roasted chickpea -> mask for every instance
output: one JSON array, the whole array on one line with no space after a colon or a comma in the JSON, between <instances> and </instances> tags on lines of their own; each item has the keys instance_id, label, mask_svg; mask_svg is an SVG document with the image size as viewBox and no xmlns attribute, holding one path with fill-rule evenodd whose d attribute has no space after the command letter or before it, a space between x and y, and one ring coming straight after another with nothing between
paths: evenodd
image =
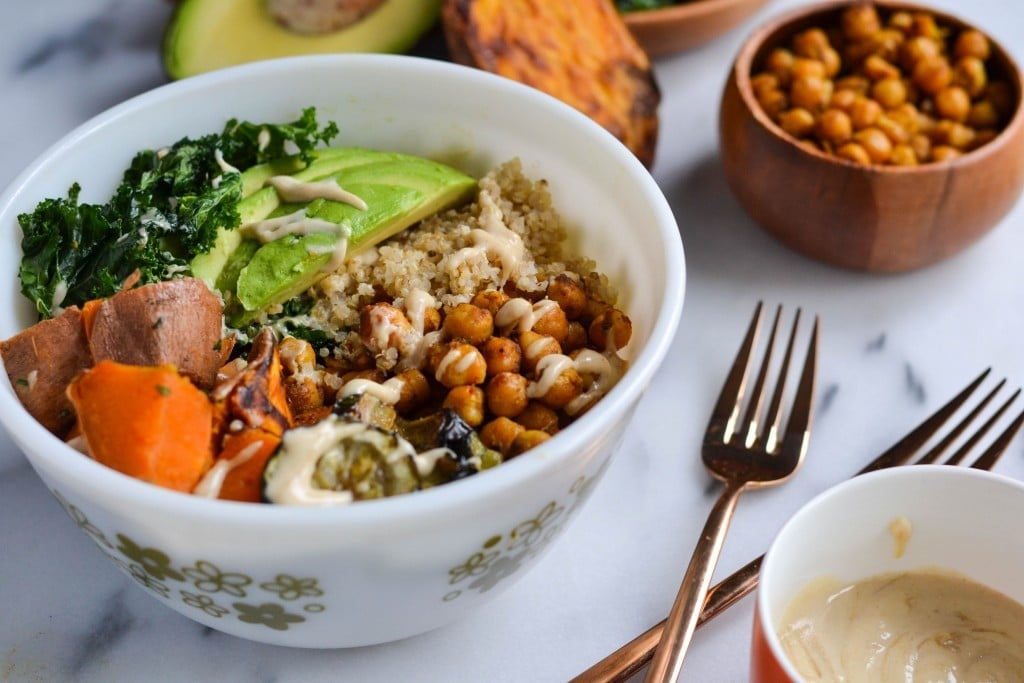
<instances>
[{"instance_id":1,"label":"roasted chickpea","mask_svg":"<svg viewBox=\"0 0 1024 683\"><path fill-rule=\"evenodd\" d=\"M469 425L475 427L481 425L484 419L484 405L485 401L484 392L480 387L469 385L462 385L451 388L443 402L442 407L453 410Z\"/></svg>"},{"instance_id":2,"label":"roasted chickpea","mask_svg":"<svg viewBox=\"0 0 1024 683\"><path fill-rule=\"evenodd\" d=\"M520 333L518 341L522 352L522 368L525 372L532 373L536 368L538 362L545 356L562 353L561 345L553 338L530 330Z\"/></svg>"},{"instance_id":3,"label":"roasted chickpea","mask_svg":"<svg viewBox=\"0 0 1024 683\"><path fill-rule=\"evenodd\" d=\"M402 415L407 415L425 404L430 397L431 391L429 380L419 369L410 369L396 375L402 382L399 394L399 401L394 405L396 412Z\"/></svg>"},{"instance_id":4,"label":"roasted chickpea","mask_svg":"<svg viewBox=\"0 0 1024 683\"><path fill-rule=\"evenodd\" d=\"M568 320L566 314L556 302L550 302L554 305L549 306L533 325L532 330L540 334L552 337L561 344L565 339L568 333Z\"/></svg>"},{"instance_id":5,"label":"roasted chickpea","mask_svg":"<svg viewBox=\"0 0 1024 683\"><path fill-rule=\"evenodd\" d=\"M599 350L617 350L626 346L632 336L632 324L629 318L621 311L615 308L610 308L593 320L587 331L592 345Z\"/></svg>"},{"instance_id":6,"label":"roasted chickpea","mask_svg":"<svg viewBox=\"0 0 1024 683\"><path fill-rule=\"evenodd\" d=\"M838 147L848 141L852 136L853 128L850 116L844 111L837 109L827 109L817 121L816 134L819 139L834 147Z\"/></svg>"},{"instance_id":7,"label":"roasted chickpea","mask_svg":"<svg viewBox=\"0 0 1024 683\"><path fill-rule=\"evenodd\" d=\"M778 77L774 73L762 72L753 76L750 81L752 90L756 98L760 99L764 94L779 91L781 87ZM551 282L548 287L548 294L549 298L553 298L551 291L555 281ZM571 279L563 275L565 279Z\"/></svg>"},{"instance_id":8,"label":"roasted chickpea","mask_svg":"<svg viewBox=\"0 0 1024 683\"><path fill-rule=\"evenodd\" d=\"M278 343L278 351L284 372L292 375L316 368L317 359L315 350L309 342L290 336L286 336Z\"/></svg>"},{"instance_id":9,"label":"roasted chickpea","mask_svg":"<svg viewBox=\"0 0 1024 683\"><path fill-rule=\"evenodd\" d=\"M780 90L774 90L763 93L757 97L758 102L761 107L769 117L773 118L789 107L789 99L785 93Z\"/></svg>"},{"instance_id":10,"label":"roasted chickpea","mask_svg":"<svg viewBox=\"0 0 1024 683\"><path fill-rule=\"evenodd\" d=\"M912 83L923 92L933 96L951 83L952 77L952 70L945 57L937 55L920 59L913 67L911 74Z\"/></svg>"},{"instance_id":11,"label":"roasted chickpea","mask_svg":"<svg viewBox=\"0 0 1024 683\"><path fill-rule=\"evenodd\" d=\"M866 97L860 97L854 103L849 112L850 119L854 129L858 130L870 127L875 124L882 113L882 107L875 101Z\"/></svg>"},{"instance_id":12,"label":"roasted chickpea","mask_svg":"<svg viewBox=\"0 0 1024 683\"><path fill-rule=\"evenodd\" d=\"M913 24L913 18L910 12L904 11L896 11L891 14L888 20L887 25L903 33L909 32Z\"/></svg>"},{"instance_id":13,"label":"roasted chickpea","mask_svg":"<svg viewBox=\"0 0 1024 683\"><path fill-rule=\"evenodd\" d=\"M977 131L970 147L972 150L993 140L998 135L998 131L993 128L982 128Z\"/></svg>"},{"instance_id":14,"label":"roasted chickpea","mask_svg":"<svg viewBox=\"0 0 1024 683\"><path fill-rule=\"evenodd\" d=\"M775 76L780 86L784 87L788 86L792 79L792 71L794 59L794 55L790 50L783 48L775 48L768 56L766 60L765 66L768 71Z\"/></svg>"},{"instance_id":15,"label":"roasted chickpea","mask_svg":"<svg viewBox=\"0 0 1024 683\"><path fill-rule=\"evenodd\" d=\"M971 126L978 129L987 128L994 128L1000 123L1000 118L998 113L992 103L986 100L982 100L972 105L966 122Z\"/></svg>"},{"instance_id":16,"label":"roasted chickpea","mask_svg":"<svg viewBox=\"0 0 1024 683\"><path fill-rule=\"evenodd\" d=\"M529 384L527 396L538 400L549 407L559 411L584 392L585 384L583 378L574 367L570 366L562 369L552 381L548 381L544 372L540 372L538 379ZM548 372L554 372L549 367Z\"/></svg>"},{"instance_id":17,"label":"roasted chickpea","mask_svg":"<svg viewBox=\"0 0 1024 683\"><path fill-rule=\"evenodd\" d=\"M862 64L862 69L865 74L873 80L892 79L898 79L902 75L898 68L879 55L874 54L867 57Z\"/></svg>"},{"instance_id":18,"label":"roasted chickpea","mask_svg":"<svg viewBox=\"0 0 1024 683\"><path fill-rule=\"evenodd\" d=\"M499 417L484 424L478 432L482 443L489 448L499 451L504 455L509 453L515 438L526 428L511 419L503 417Z\"/></svg>"},{"instance_id":19,"label":"roasted chickpea","mask_svg":"<svg viewBox=\"0 0 1024 683\"><path fill-rule=\"evenodd\" d=\"M852 6L843 12L841 18L841 28L844 37L851 41L857 41L869 38L881 29L881 23L875 7L866 3Z\"/></svg>"},{"instance_id":20,"label":"roasted chickpea","mask_svg":"<svg viewBox=\"0 0 1024 683\"><path fill-rule=\"evenodd\" d=\"M858 96L858 93L853 90L834 90L832 97L829 104L829 110L839 110L848 113Z\"/></svg>"},{"instance_id":21,"label":"roasted chickpea","mask_svg":"<svg viewBox=\"0 0 1024 683\"><path fill-rule=\"evenodd\" d=\"M487 376L492 377L503 372L519 372L521 367L522 353L520 346L512 339L504 337L491 337L479 347L487 367Z\"/></svg>"},{"instance_id":22,"label":"roasted chickpea","mask_svg":"<svg viewBox=\"0 0 1024 683\"><path fill-rule=\"evenodd\" d=\"M469 302L473 305L486 310L494 317L500 308L509 300L509 296L503 292L498 290L485 290L475 294Z\"/></svg>"},{"instance_id":23,"label":"roasted chickpea","mask_svg":"<svg viewBox=\"0 0 1024 683\"><path fill-rule=\"evenodd\" d=\"M790 101L793 107L799 107L813 111L819 111L825 106L831 97L832 87L831 81L827 80L824 76L807 75L793 80L790 90Z\"/></svg>"},{"instance_id":24,"label":"roasted chickpea","mask_svg":"<svg viewBox=\"0 0 1024 683\"><path fill-rule=\"evenodd\" d=\"M843 145L836 150L836 156L843 159L856 163L864 165L871 165L871 159L864 147L857 143L851 142Z\"/></svg>"},{"instance_id":25,"label":"roasted chickpea","mask_svg":"<svg viewBox=\"0 0 1024 683\"><path fill-rule=\"evenodd\" d=\"M971 56L959 58L954 66L952 83L963 87L971 97L979 97L984 93L988 80L985 64L981 59Z\"/></svg>"},{"instance_id":26,"label":"roasted chickpea","mask_svg":"<svg viewBox=\"0 0 1024 683\"><path fill-rule=\"evenodd\" d=\"M325 394L323 386L310 374L300 374L284 377L283 384L287 404L293 415L315 411L323 407L325 403Z\"/></svg>"},{"instance_id":27,"label":"roasted chickpea","mask_svg":"<svg viewBox=\"0 0 1024 683\"><path fill-rule=\"evenodd\" d=\"M928 38L934 41L942 41L942 32L935 20L934 16L926 12L915 12L912 16L912 24L909 31L911 35Z\"/></svg>"},{"instance_id":28,"label":"roasted chickpea","mask_svg":"<svg viewBox=\"0 0 1024 683\"><path fill-rule=\"evenodd\" d=\"M907 89L903 81L898 77L884 78L876 82L871 89L871 97L884 109L891 109L903 105L907 100Z\"/></svg>"},{"instance_id":29,"label":"roasted chickpea","mask_svg":"<svg viewBox=\"0 0 1024 683\"><path fill-rule=\"evenodd\" d=\"M969 29L960 33L954 43L954 55L959 58L968 57L976 58L982 61L986 60L990 57L991 49L988 39L982 32L974 29Z\"/></svg>"},{"instance_id":30,"label":"roasted chickpea","mask_svg":"<svg viewBox=\"0 0 1024 683\"><path fill-rule=\"evenodd\" d=\"M913 150L916 158L921 162L930 160L931 156L931 141L929 137L922 133L912 135L909 145Z\"/></svg>"},{"instance_id":31,"label":"roasted chickpea","mask_svg":"<svg viewBox=\"0 0 1024 683\"><path fill-rule=\"evenodd\" d=\"M568 331L566 339L562 344L563 352L568 353L577 349L584 348L588 342L588 336L587 329L578 321L571 321L568 326Z\"/></svg>"},{"instance_id":32,"label":"roasted chickpea","mask_svg":"<svg viewBox=\"0 0 1024 683\"><path fill-rule=\"evenodd\" d=\"M435 345L431 350L430 357L431 366L436 380L446 387L451 388L462 385L481 384L486 378L486 363L480 351L473 345L460 341L453 341L446 344Z\"/></svg>"},{"instance_id":33,"label":"roasted chickpea","mask_svg":"<svg viewBox=\"0 0 1024 683\"><path fill-rule=\"evenodd\" d=\"M841 70L842 66L842 60L838 51L831 47L828 47L823 50L819 58L824 67L826 77L831 78L835 77Z\"/></svg>"},{"instance_id":34,"label":"roasted chickpea","mask_svg":"<svg viewBox=\"0 0 1024 683\"><path fill-rule=\"evenodd\" d=\"M869 91L871 84L870 80L861 75L850 75L844 76L835 81L834 91L849 91L859 95L867 95Z\"/></svg>"},{"instance_id":35,"label":"roasted chickpea","mask_svg":"<svg viewBox=\"0 0 1024 683\"><path fill-rule=\"evenodd\" d=\"M494 329L494 322L492 314L486 309L467 303L456 305L445 317L442 324L442 330L449 338L462 339L474 345L481 344L492 336Z\"/></svg>"},{"instance_id":36,"label":"roasted chickpea","mask_svg":"<svg viewBox=\"0 0 1024 683\"><path fill-rule=\"evenodd\" d=\"M577 320L585 313L588 298L585 290L581 284L567 275L561 273L548 284L546 292L547 297L557 303L569 320Z\"/></svg>"},{"instance_id":37,"label":"roasted chickpea","mask_svg":"<svg viewBox=\"0 0 1024 683\"><path fill-rule=\"evenodd\" d=\"M903 43L900 50L900 60L904 69L911 71L921 62L928 59L932 59L940 57L942 51L939 43L931 39L923 37L912 37Z\"/></svg>"},{"instance_id":38,"label":"roasted chickpea","mask_svg":"<svg viewBox=\"0 0 1024 683\"><path fill-rule=\"evenodd\" d=\"M807 136L814 130L815 122L815 117L810 111L800 108L795 108L781 113L778 118L778 122L781 128L787 133L797 138L802 138Z\"/></svg>"},{"instance_id":39,"label":"roasted chickpea","mask_svg":"<svg viewBox=\"0 0 1024 683\"><path fill-rule=\"evenodd\" d=\"M905 130L909 136L918 132L919 128L919 113L916 107L912 104L908 102L900 106L890 110L885 113L885 117L893 121Z\"/></svg>"},{"instance_id":40,"label":"roasted chickpea","mask_svg":"<svg viewBox=\"0 0 1024 683\"><path fill-rule=\"evenodd\" d=\"M952 85L944 88L936 94L934 100L937 113L943 118L962 123L966 120L970 112L971 100L967 91L958 86Z\"/></svg>"},{"instance_id":41,"label":"roasted chickpea","mask_svg":"<svg viewBox=\"0 0 1024 683\"><path fill-rule=\"evenodd\" d=\"M411 322L403 311L388 303L381 302L368 305L360 311L360 337L366 347L375 353L380 354L391 348L397 349L401 352L408 349L415 332Z\"/></svg>"},{"instance_id":42,"label":"roasted chickpea","mask_svg":"<svg viewBox=\"0 0 1024 683\"><path fill-rule=\"evenodd\" d=\"M527 390L528 380L520 374L509 372L504 372L496 375L489 380L485 388L485 395L487 408L493 415L513 418L520 414L526 406L528 402Z\"/></svg>"},{"instance_id":43,"label":"roasted chickpea","mask_svg":"<svg viewBox=\"0 0 1024 683\"><path fill-rule=\"evenodd\" d=\"M889 161L891 164L899 166L912 166L917 165L918 161L917 157L912 147L908 144L899 144L894 146Z\"/></svg>"},{"instance_id":44,"label":"roasted chickpea","mask_svg":"<svg viewBox=\"0 0 1024 683\"><path fill-rule=\"evenodd\" d=\"M507 456L511 458L521 454L539 445L552 437L543 431L529 430L524 430L516 436L509 450Z\"/></svg>"},{"instance_id":45,"label":"roasted chickpea","mask_svg":"<svg viewBox=\"0 0 1024 683\"><path fill-rule=\"evenodd\" d=\"M961 151L951 146L945 145L939 145L932 148L931 159L936 162L949 161L957 158L962 155Z\"/></svg>"},{"instance_id":46,"label":"roasted chickpea","mask_svg":"<svg viewBox=\"0 0 1024 683\"><path fill-rule=\"evenodd\" d=\"M868 155L873 163L877 164L881 164L887 161L892 151L892 143L882 130L876 127L871 127L861 130L854 134L854 141L861 145Z\"/></svg>"},{"instance_id":47,"label":"roasted chickpea","mask_svg":"<svg viewBox=\"0 0 1024 683\"><path fill-rule=\"evenodd\" d=\"M819 59L822 51L830 47L830 42L825 31L819 28L811 28L802 31L795 35L792 42L792 47L795 54L806 58Z\"/></svg>"},{"instance_id":48,"label":"roasted chickpea","mask_svg":"<svg viewBox=\"0 0 1024 683\"><path fill-rule=\"evenodd\" d=\"M558 432L560 428L560 423L558 413L551 408L538 401L530 400L524 410L520 412L516 419L517 423L528 429L544 431L552 435Z\"/></svg>"},{"instance_id":49,"label":"roasted chickpea","mask_svg":"<svg viewBox=\"0 0 1024 683\"><path fill-rule=\"evenodd\" d=\"M882 131L889 139L893 145L906 144L910 138L910 133L898 122L887 114L882 114L874 126Z\"/></svg>"},{"instance_id":50,"label":"roasted chickpea","mask_svg":"<svg viewBox=\"0 0 1024 683\"><path fill-rule=\"evenodd\" d=\"M820 60L801 57L794 58L792 69L792 76L794 81L807 77L817 77L823 79L827 77L824 64Z\"/></svg>"}]
</instances>

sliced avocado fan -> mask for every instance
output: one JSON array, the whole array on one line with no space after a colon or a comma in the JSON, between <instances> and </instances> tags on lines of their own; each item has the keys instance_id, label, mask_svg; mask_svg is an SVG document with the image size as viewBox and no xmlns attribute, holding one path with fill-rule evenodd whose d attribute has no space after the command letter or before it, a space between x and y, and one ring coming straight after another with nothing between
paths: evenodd
<instances>
[{"instance_id":1,"label":"sliced avocado fan","mask_svg":"<svg viewBox=\"0 0 1024 683\"><path fill-rule=\"evenodd\" d=\"M181 0L172 16L163 39L163 63L168 76L178 79L221 68L258 60L297 55L349 52L401 53L409 50L438 20L441 0L383 0L367 14L345 27L324 33L300 33L284 26L273 17L265 0Z\"/></svg>"},{"instance_id":2,"label":"sliced avocado fan","mask_svg":"<svg viewBox=\"0 0 1024 683\"><path fill-rule=\"evenodd\" d=\"M221 232L212 250L193 259L191 272L222 294L230 324L240 325L272 306L296 297L329 273L323 270L334 258L340 245L349 258L434 214L467 201L475 192L477 180L452 168L420 157L358 148L331 148L318 151L311 164L288 175L297 180L309 182L333 182L365 203L365 208L341 201L318 197L307 203L283 203L276 188L261 186L272 177L293 169L289 161L256 166L242 173L243 188L253 191L238 204L242 224L233 230ZM262 220L294 215L301 210L304 218L338 229L286 235L266 244L248 235L246 227Z\"/></svg>"}]
</instances>

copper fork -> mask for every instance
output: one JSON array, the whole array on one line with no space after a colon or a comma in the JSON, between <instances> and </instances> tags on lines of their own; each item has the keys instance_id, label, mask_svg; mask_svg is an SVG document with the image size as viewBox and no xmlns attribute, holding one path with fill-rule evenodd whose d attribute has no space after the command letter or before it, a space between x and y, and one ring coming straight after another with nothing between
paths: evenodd
<instances>
[{"instance_id":1,"label":"copper fork","mask_svg":"<svg viewBox=\"0 0 1024 683\"><path fill-rule=\"evenodd\" d=\"M713 410L702 444L702 460L710 474L723 482L723 490L711 511L695 549L648 671L647 681L669 682L678 679L687 648L697 624L726 533L740 495L744 490L776 485L788 480L797 470L807 450L812 414L817 352L818 322L816 317L799 382L784 431L782 427L782 403L800 317L797 310L776 383L762 421L766 385L782 310L781 305L777 308L761 364L748 401L746 397L747 382L761 325L763 304L759 302L745 337Z\"/></svg>"},{"instance_id":2,"label":"copper fork","mask_svg":"<svg viewBox=\"0 0 1024 683\"><path fill-rule=\"evenodd\" d=\"M857 475L879 469L910 464L933 464L958 441L971 425L981 419L982 414L1006 383L1005 379L1001 380L940 439L938 434L966 404L991 372L987 369L966 387L904 437L858 472ZM640 671L650 660L667 622L662 621L574 678L570 683L621 683ZM763 554L710 589L697 625L701 626L754 590L757 585ZM949 465L961 465L1010 407L1021 392L1017 389L942 463ZM980 469L991 470L1024 424L1024 410L1015 416L1004 430L998 434L969 466Z\"/></svg>"}]
</instances>

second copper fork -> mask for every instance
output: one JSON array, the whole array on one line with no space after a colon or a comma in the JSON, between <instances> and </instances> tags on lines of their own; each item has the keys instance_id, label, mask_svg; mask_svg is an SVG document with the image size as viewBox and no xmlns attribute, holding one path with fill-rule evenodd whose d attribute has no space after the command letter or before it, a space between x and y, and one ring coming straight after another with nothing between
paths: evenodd
<instances>
[{"instance_id":1,"label":"second copper fork","mask_svg":"<svg viewBox=\"0 0 1024 683\"><path fill-rule=\"evenodd\" d=\"M812 414L817 352L818 324L815 320L798 386L786 425L782 429L782 407L786 381L794 348L800 315L797 311L775 385L762 421L766 386L782 308L777 309L761 365L747 401L747 383L761 324L763 305L759 303L740 349L719 396L704 436L701 458L710 474L723 482L723 491L712 509L693 554L648 672L646 681L677 681L689 643L697 624L726 533L740 495L744 490L775 485L788 480L797 470L807 450Z\"/></svg>"}]
</instances>

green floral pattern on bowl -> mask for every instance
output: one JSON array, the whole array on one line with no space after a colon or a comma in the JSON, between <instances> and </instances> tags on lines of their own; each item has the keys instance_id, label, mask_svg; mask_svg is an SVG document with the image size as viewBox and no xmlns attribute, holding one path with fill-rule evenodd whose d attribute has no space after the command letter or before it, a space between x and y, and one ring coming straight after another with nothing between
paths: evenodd
<instances>
[{"instance_id":1,"label":"green floral pattern on bowl","mask_svg":"<svg viewBox=\"0 0 1024 683\"><path fill-rule=\"evenodd\" d=\"M185 605L218 619L233 616L242 622L281 631L306 621L307 616L324 612L325 606L317 599L325 596L318 579L278 573L266 581L258 582L246 573L226 571L208 560L198 560L189 565L177 564L168 554L158 548L141 546L125 534L117 533L113 540L92 524L81 510L69 502L58 491L53 494L78 527L91 537L108 557L144 588L165 599L179 599Z\"/></svg>"},{"instance_id":2,"label":"green floral pattern on bowl","mask_svg":"<svg viewBox=\"0 0 1024 683\"><path fill-rule=\"evenodd\" d=\"M167 600L179 599L184 605L218 619L233 617L242 622L281 631L306 621L308 616L325 612L326 606L319 599L325 595L318 579L278 573L266 581L258 582L248 574L225 570L211 561L199 559L187 565L176 562L166 552L154 547L142 546L125 534L118 532L112 540L89 520L84 513L58 492L52 491L55 497L77 526L89 536L109 558L145 589ZM453 588L441 597L446 602L456 599L468 590L484 593L495 587L502 579L515 573L525 561L539 554L562 529L576 508L586 499L601 472L594 476L578 478L569 489L570 500L560 502L552 500L533 516L507 531L487 538L476 552L448 571L447 584Z\"/></svg>"}]
</instances>

